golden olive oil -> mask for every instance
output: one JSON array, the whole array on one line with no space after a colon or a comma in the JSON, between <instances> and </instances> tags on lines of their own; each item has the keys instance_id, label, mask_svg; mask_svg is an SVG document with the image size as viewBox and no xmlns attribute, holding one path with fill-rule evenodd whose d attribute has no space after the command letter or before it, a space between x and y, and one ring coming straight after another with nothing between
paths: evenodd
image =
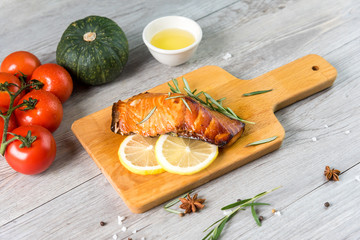
<instances>
[{"instance_id":1,"label":"golden olive oil","mask_svg":"<svg viewBox=\"0 0 360 240\"><path fill-rule=\"evenodd\" d=\"M168 50L175 50L185 48L185 47L189 46L195 42L195 39L193 35L189 32L181 29L173 28L171 29L166 29L155 34L151 40L151 44L156 47L161 49Z\"/></svg>"}]
</instances>

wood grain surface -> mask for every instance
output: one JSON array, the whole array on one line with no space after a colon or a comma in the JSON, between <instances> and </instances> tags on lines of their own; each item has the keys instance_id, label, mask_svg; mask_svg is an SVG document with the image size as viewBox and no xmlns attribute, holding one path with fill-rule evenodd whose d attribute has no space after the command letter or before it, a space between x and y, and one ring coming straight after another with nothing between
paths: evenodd
<instances>
[{"instance_id":1,"label":"wood grain surface","mask_svg":"<svg viewBox=\"0 0 360 240\"><path fill-rule=\"evenodd\" d=\"M241 138L230 147L221 149L218 157L214 163L204 170L190 176L184 176L168 173L153 175L143 176L132 173L122 166L118 158L118 148L125 137L116 135L110 130L112 110L112 106L75 121L72 126L72 130L83 146L133 213L141 213L190 190L279 148L285 136L285 131L274 115L274 111L278 110L293 103L331 86L337 75L336 69L320 56L314 55L309 55L251 80L240 80L217 66L206 66L193 71L178 78L179 86L182 90L184 85L181 79L185 78L188 82L191 89L196 89L207 92L217 100L225 96L224 106L229 107L243 118L256 124L246 124L245 130ZM274 136L278 139L266 144L246 148L247 144ZM169 91L168 82L147 91L157 93L165 93ZM272 91L265 94L247 97L242 94L266 89L272 89Z\"/></svg>"},{"instance_id":2,"label":"wood grain surface","mask_svg":"<svg viewBox=\"0 0 360 240\"><path fill-rule=\"evenodd\" d=\"M63 32L72 21L94 14L110 17L121 26L128 38L130 47L130 58L124 72L115 82L97 87L88 87L77 84L71 99L64 104L64 118L59 129L54 133L58 149L56 160L47 171L37 176L27 176L16 173L0 157L0 239L111 239L115 233L119 239L189 239L200 239L205 236L203 230L218 219L224 216L220 208L240 198L251 197L260 192L282 185L283 187L262 199L272 205L258 208L258 214L264 216L263 227L258 227L252 218L250 211L245 211L234 217L224 229L223 239L358 239L360 234L358 225L360 184L355 178L360 175L360 130L358 126L360 119L360 65L360 2L355 0L329 1L312 0L239 1L231 0L209 1L202 0L194 1L90 1L1 0L0 5L0 62L12 51L27 50L38 56L42 63L55 62L55 50ZM282 109L275 114L285 130L286 134L281 148L195 189L199 196L206 199L206 206L201 212L181 218L165 211L160 206L141 214L133 214L122 201L71 131L71 124L76 120L107 107L120 98L125 99L206 65L216 65L240 79L252 79L310 53L314 53L323 57L337 69L338 76L332 87ZM195 56L187 63L173 68L162 65L152 58L141 38L142 29L152 20L165 15L180 15L192 18L200 24L204 35ZM342 171L339 182L326 182L323 173L326 164ZM117 222L117 216L126 216L124 223L128 230L123 232ZM280 209L282 216L272 216L271 208ZM227 52L233 56L228 59L223 58ZM324 208L324 201L331 204L329 208ZM107 222L104 227L99 226L100 221Z\"/></svg>"}]
</instances>

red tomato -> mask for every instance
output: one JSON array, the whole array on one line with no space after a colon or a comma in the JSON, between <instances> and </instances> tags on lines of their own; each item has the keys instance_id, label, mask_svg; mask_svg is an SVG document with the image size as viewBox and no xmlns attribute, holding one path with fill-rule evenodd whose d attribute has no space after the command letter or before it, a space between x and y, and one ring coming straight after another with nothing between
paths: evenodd
<instances>
[{"instance_id":1,"label":"red tomato","mask_svg":"<svg viewBox=\"0 0 360 240\"><path fill-rule=\"evenodd\" d=\"M1 64L0 69L1 72L5 72L9 73L18 77L22 75L21 73L27 75L27 80L31 79L31 76L33 72L37 67L41 65L40 61L39 60L36 56L29 52L23 51L18 51L12 53L5 58Z\"/></svg>"},{"instance_id":2,"label":"red tomato","mask_svg":"<svg viewBox=\"0 0 360 240\"><path fill-rule=\"evenodd\" d=\"M53 94L49 92L42 90L32 90L24 96L19 100L19 104L23 103L24 100L29 100L29 98L38 99L34 109L26 110L24 112L25 106L19 108L15 110L15 114L17 121L20 126L33 125L39 125L48 129L49 131L54 132L59 126L61 122L63 115L63 110L62 105L59 99Z\"/></svg>"},{"instance_id":3,"label":"red tomato","mask_svg":"<svg viewBox=\"0 0 360 240\"><path fill-rule=\"evenodd\" d=\"M9 121L8 128L8 132L10 132L17 127L15 116L16 115L12 114ZM4 128L4 121L2 117L0 117L0 142L2 141L2 137ZM1 113L5 115L6 113L6 109L2 107L0 107L0 109Z\"/></svg>"},{"instance_id":4,"label":"red tomato","mask_svg":"<svg viewBox=\"0 0 360 240\"><path fill-rule=\"evenodd\" d=\"M10 166L16 171L25 174L31 175L40 173L46 170L52 163L55 158L56 154L56 143L51 133L46 129L40 126L21 126L11 131L15 134L25 137L30 130L32 136L36 136L36 140L32 143L30 147L19 147L23 143L19 140L16 140L10 143L7 147L5 153L5 158ZM13 136L10 136L9 139L13 138Z\"/></svg>"},{"instance_id":5,"label":"red tomato","mask_svg":"<svg viewBox=\"0 0 360 240\"><path fill-rule=\"evenodd\" d=\"M42 65L35 70L31 78L41 81L44 85L42 89L48 91L52 93L59 98L63 104L70 96L72 92L73 88L73 83L72 79L70 75L66 70L66 69L59 65L52 63L49 63Z\"/></svg>"},{"instance_id":6,"label":"red tomato","mask_svg":"<svg viewBox=\"0 0 360 240\"><path fill-rule=\"evenodd\" d=\"M0 72L0 83L4 83L6 82L15 84L19 87L14 86L10 86L9 89L11 93L14 93L18 91L20 86L21 86L20 80L18 78L11 74L10 73ZM4 107L7 110L9 108L10 102L10 97L7 91L0 91L0 107ZM14 103L14 107L16 104L23 94L21 94L15 99Z\"/></svg>"}]
</instances>

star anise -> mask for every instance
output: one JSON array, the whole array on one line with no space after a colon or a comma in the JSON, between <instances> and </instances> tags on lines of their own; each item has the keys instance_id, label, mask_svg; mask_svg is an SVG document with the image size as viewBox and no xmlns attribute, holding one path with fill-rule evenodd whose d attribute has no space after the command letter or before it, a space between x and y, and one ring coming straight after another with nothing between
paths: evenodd
<instances>
[{"instance_id":1,"label":"star anise","mask_svg":"<svg viewBox=\"0 0 360 240\"><path fill-rule=\"evenodd\" d=\"M339 177L340 171L336 169L330 169L329 165L328 167L327 165L324 172L325 177L326 175L327 180L339 181Z\"/></svg>"},{"instance_id":2,"label":"star anise","mask_svg":"<svg viewBox=\"0 0 360 240\"><path fill-rule=\"evenodd\" d=\"M179 198L179 199L182 203L180 206L180 208L185 209L185 214L193 212L195 212L199 209L201 209L205 206L203 204L205 201L205 199L197 199L198 194L194 194L194 195L191 199L191 197L188 193L186 198Z\"/></svg>"}]
</instances>

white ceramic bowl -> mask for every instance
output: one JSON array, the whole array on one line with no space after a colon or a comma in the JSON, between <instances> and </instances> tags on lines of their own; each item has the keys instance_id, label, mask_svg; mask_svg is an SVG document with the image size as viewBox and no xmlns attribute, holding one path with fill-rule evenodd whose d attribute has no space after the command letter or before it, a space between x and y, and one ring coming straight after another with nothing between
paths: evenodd
<instances>
[{"instance_id":1,"label":"white ceramic bowl","mask_svg":"<svg viewBox=\"0 0 360 240\"><path fill-rule=\"evenodd\" d=\"M144 28L142 36L144 42L155 59L156 59L161 63L171 66L176 66L186 62L190 59L195 52L202 38L202 32L201 28L198 23L188 18L180 16L167 16L156 19L151 22ZM173 50L166 50L158 48L154 46L150 43L153 36L157 33L161 31L170 28L176 28L188 31L195 37L195 42L189 46L181 49Z\"/></svg>"}]
</instances>

